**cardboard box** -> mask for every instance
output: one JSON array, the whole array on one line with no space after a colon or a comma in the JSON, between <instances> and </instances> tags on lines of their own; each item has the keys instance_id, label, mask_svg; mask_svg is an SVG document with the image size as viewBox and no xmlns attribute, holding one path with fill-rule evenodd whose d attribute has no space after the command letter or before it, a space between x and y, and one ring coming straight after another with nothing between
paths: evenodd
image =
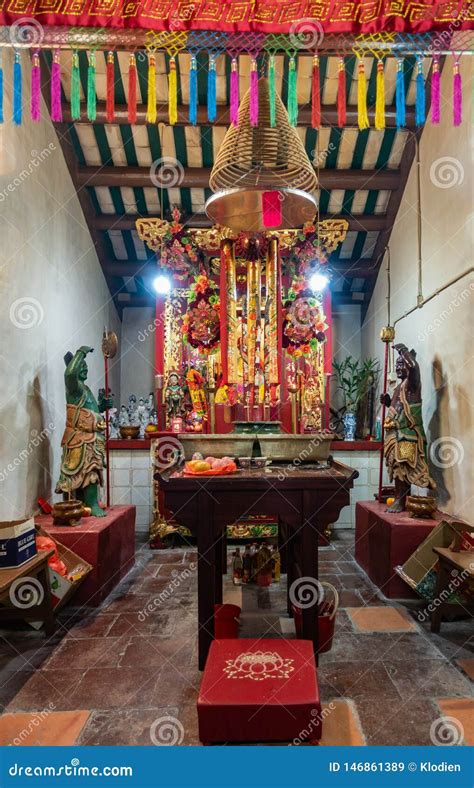
<instances>
[{"instance_id":1,"label":"cardboard box","mask_svg":"<svg viewBox=\"0 0 474 788\"><path fill-rule=\"evenodd\" d=\"M403 565L395 567L395 571L407 584L425 599L431 601L434 597L434 593L436 582L436 567L438 560L437 554L433 552L433 547L443 547L448 548L453 544L457 534L462 534L468 526L463 522L443 520L435 527L424 541Z\"/></svg>"},{"instance_id":2,"label":"cardboard box","mask_svg":"<svg viewBox=\"0 0 474 788\"><path fill-rule=\"evenodd\" d=\"M39 535L44 536L54 541L58 549L59 559L63 561L66 566L68 574L80 565L84 567L84 572L78 580L72 581L48 567L53 605L54 610L58 610L63 606L75 592L88 574L93 570L93 566L61 543L56 540L38 525L35 532Z\"/></svg>"},{"instance_id":3,"label":"cardboard box","mask_svg":"<svg viewBox=\"0 0 474 788\"><path fill-rule=\"evenodd\" d=\"M16 568L24 564L37 554L35 539L35 531L34 518L29 519L5 522L0 523L0 569L5 568Z\"/></svg>"}]
</instances>

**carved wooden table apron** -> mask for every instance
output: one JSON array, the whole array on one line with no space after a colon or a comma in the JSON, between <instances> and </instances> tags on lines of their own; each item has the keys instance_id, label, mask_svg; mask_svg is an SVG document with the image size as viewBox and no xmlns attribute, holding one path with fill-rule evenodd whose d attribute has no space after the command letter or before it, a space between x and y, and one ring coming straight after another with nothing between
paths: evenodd
<instances>
[{"instance_id":1,"label":"carved wooden table apron","mask_svg":"<svg viewBox=\"0 0 474 788\"><path fill-rule=\"evenodd\" d=\"M332 467L322 470L307 465L299 468L288 464L271 466L271 470L240 470L234 475L218 477L186 477L158 471L155 476L164 495L165 508L172 512L177 522L189 528L197 538L198 562L199 668L204 668L209 648L213 638L213 604L222 602L223 543L226 526L238 518L252 514L278 515L283 535L282 547L286 554L288 593L293 581L299 577L318 578L318 538L329 524L337 521L341 509L350 503L350 491L358 472L339 463L333 463ZM302 611L303 638L312 640L317 651L317 620L314 607L304 607Z\"/></svg>"}]
</instances>

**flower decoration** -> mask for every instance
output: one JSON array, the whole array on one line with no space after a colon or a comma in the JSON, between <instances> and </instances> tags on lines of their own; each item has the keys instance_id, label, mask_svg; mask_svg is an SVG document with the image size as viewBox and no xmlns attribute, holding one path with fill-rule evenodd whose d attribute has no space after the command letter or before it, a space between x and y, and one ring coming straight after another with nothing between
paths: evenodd
<instances>
[{"instance_id":1,"label":"flower decoration","mask_svg":"<svg viewBox=\"0 0 474 788\"><path fill-rule=\"evenodd\" d=\"M314 295L313 291L308 288L306 280L302 277L298 277L293 283L288 293L288 297L283 310L283 345L289 354L296 358L309 355L316 347L326 339L325 332L328 327L325 321L321 303Z\"/></svg>"},{"instance_id":2,"label":"flower decoration","mask_svg":"<svg viewBox=\"0 0 474 788\"><path fill-rule=\"evenodd\" d=\"M306 222L297 234L293 246L290 258L293 262L299 264L300 272L307 272L312 268L316 266L323 266L327 264L328 260L323 248L321 239L319 235L317 226L312 222Z\"/></svg>"},{"instance_id":3,"label":"flower decoration","mask_svg":"<svg viewBox=\"0 0 474 788\"><path fill-rule=\"evenodd\" d=\"M195 273L200 254L199 248L192 239L186 227L180 223L180 210L175 207L172 211L172 221L166 224L166 229L162 236L162 241L160 263L162 267L172 270L175 278L179 280L185 280Z\"/></svg>"},{"instance_id":4,"label":"flower decoration","mask_svg":"<svg viewBox=\"0 0 474 788\"><path fill-rule=\"evenodd\" d=\"M217 285L204 274L196 276L190 290L188 298L188 309L184 317L182 327L184 339L192 347L205 355L216 351L220 340L220 319L219 315L220 301Z\"/></svg>"},{"instance_id":5,"label":"flower decoration","mask_svg":"<svg viewBox=\"0 0 474 788\"><path fill-rule=\"evenodd\" d=\"M258 260L265 256L268 248L268 239L266 233L254 233L240 232L237 237L235 243L235 251L236 257L249 261L253 261Z\"/></svg>"}]
</instances>

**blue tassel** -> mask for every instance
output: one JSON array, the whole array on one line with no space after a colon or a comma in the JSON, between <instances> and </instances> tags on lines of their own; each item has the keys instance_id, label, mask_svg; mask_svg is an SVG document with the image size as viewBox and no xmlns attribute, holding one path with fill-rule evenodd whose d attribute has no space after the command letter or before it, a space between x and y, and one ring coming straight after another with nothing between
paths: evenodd
<instances>
[{"instance_id":1,"label":"blue tassel","mask_svg":"<svg viewBox=\"0 0 474 788\"><path fill-rule=\"evenodd\" d=\"M189 122L193 125L197 125L197 64L195 56L192 54L189 76Z\"/></svg>"},{"instance_id":2,"label":"blue tassel","mask_svg":"<svg viewBox=\"0 0 474 788\"><path fill-rule=\"evenodd\" d=\"M3 124L4 120L3 103L4 91L3 70L1 58L1 51L0 54L0 124Z\"/></svg>"},{"instance_id":3,"label":"blue tassel","mask_svg":"<svg viewBox=\"0 0 474 788\"><path fill-rule=\"evenodd\" d=\"M21 125L22 121L22 76L21 55L17 52L15 55L13 70L13 121L15 125Z\"/></svg>"},{"instance_id":4,"label":"blue tassel","mask_svg":"<svg viewBox=\"0 0 474 788\"><path fill-rule=\"evenodd\" d=\"M425 88L425 83L423 71L423 64L421 59L418 60L416 81L416 94L415 117L416 126L420 126L425 123L426 117Z\"/></svg>"},{"instance_id":5,"label":"blue tassel","mask_svg":"<svg viewBox=\"0 0 474 788\"><path fill-rule=\"evenodd\" d=\"M405 82L404 75L403 60L397 60L396 87L396 121L397 129L406 126L406 110L405 103L406 99L405 92Z\"/></svg>"},{"instance_id":6,"label":"blue tassel","mask_svg":"<svg viewBox=\"0 0 474 788\"><path fill-rule=\"evenodd\" d=\"M209 61L208 84L208 121L213 122L216 118L216 71L215 60L212 55Z\"/></svg>"}]
</instances>

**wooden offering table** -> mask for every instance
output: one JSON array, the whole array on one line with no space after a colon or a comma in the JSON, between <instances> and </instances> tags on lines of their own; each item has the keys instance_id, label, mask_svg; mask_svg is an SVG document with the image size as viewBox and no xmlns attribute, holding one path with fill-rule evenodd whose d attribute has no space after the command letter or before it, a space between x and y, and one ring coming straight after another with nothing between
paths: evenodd
<instances>
[{"instance_id":1,"label":"wooden offering table","mask_svg":"<svg viewBox=\"0 0 474 788\"><path fill-rule=\"evenodd\" d=\"M214 604L222 602L222 581L225 535L225 527L236 519L253 514L277 515L280 523L282 558L287 567L288 593L293 582L301 577L318 580L318 540L329 524L336 521L342 508L350 503L350 490L359 472L339 463L320 468L317 464L297 465L275 464L265 469L239 469L235 474L218 477L183 476L181 471L157 472L155 476L160 485L166 509L172 512L177 522L189 528L197 538L198 562L199 668L203 670L213 636L213 618ZM313 594L315 603L302 609L303 638L312 640L317 652L317 595Z\"/></svg>"}]
</instances>

